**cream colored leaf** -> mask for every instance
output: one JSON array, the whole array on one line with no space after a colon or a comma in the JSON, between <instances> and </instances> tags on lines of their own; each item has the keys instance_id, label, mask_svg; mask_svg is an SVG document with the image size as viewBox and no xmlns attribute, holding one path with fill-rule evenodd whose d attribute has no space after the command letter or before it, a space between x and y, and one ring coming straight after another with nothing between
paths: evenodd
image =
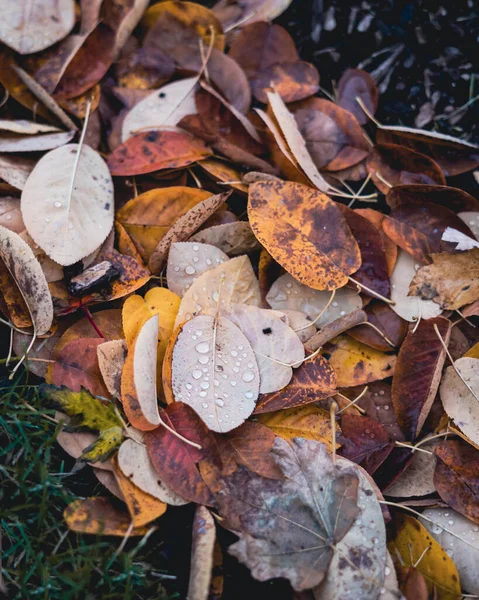
<instances>
[{"instance_id":1,"label":"cream colored leaf","mask_svg":"<svg viewBox=\"0 0 479 600\"><path fill-rule=\"evenodd\" d=\"M167 266L167 283L170 290L182 297L198 277L203 273L229 260L229 257L222 251L213 245L206 243L179 242L172 244L170 249Z\"/></svg>"},{"instance_id":2,"label":"cream colored leaf","mask_svg":"<svg viewBox=\"0 0 479 600\"><path fill-rule=\"evenodd\" d=\"M415 451L412 460L405 469L384 492L387 496L391 496L399 498L410 498L414 496L424 496L435 492L436 490L433 479L436 463L436 459L434 455L425 452ZM434 448L440 440L434 440L431 442L422 444L421 448L429 452L433 452Z\"/></svg>"},{"instance_id":3,"label":"cream colored leaf","mask_svg":"<svg viewBox=\"0 0 479 600\"><path fill-rule=\"evenodd\" d=\"M23 190L27 180L37 161L15 155L2 154L0 157L0 178L19 190Z\"/></svg>"},{"instance_id":4,"label":"cream colored leaf","mask_svg":"<svg viewBox=\"0 0 479 600\"><path fill-rule=\"evenodd\" d=\"M113 495L125 503L125 498L120 488L114 473L111 471L103 469L93 468L93 472L95 476L102 485Z\"/></svg>"},{"instance_id":5,"label":"cream colored leaf","mask_svg":"<svg viewBox=\"0 0 479 600\"><path fill-rule=\"evenodd\" d=\"M468 226L476 238L479 239L479 212L475 211L467 211L458 213L458 215Z\"/></svg>"},{"instance_id":6,"label":"cream colored leaf","mask_svg":"<svg viewBox=\"0 0 479 600\"><path fill-rule=\"evenodd\" d=\"M457 230L450 227L447 227L442 235L441 240L457 244L455 250L461 251L465 251L469 250L473 248L479 248L479 242Z\"/></svg>"},{"instance_id":7,"label":"cream colored leaf","mask_svg":"<svg viewBox=\"0 0 479 600\"><path fill-rule=\"evenodd\" d=\"M422 524L453 560L459 574L462 590L471 594L479 595L479 580L477 576L477 571L479 563L479 526L459 513L447 507L448 508L427 508L423 513L424 519L418 517Z\"/></svg>"},{"instance_id":8,"label":"cream colored leaf","mask_svg":"<svg viewBox=\"0 0 479 600\"><path fill-rule=\"evenodd\" d=\"M29 135L33 135L50 132L61 132L60 128L47 124L37 123L33 121L0 119L0 131L6 131L19 134Z\"/></svg>"},{"instance_id":9,"label":"cream colored leaf","mask_svg":"<svg viewBox=\"0 0 479 600\"><path fill-rule=\"evenodd\" d=\"M18 198L8 197L2 197L0 200L0 225L19 234L25 229L21 213L20 205L20 201Z\"/></svg>"},{"instance_id":10,"label":"cream colored leaf","mask_svg":"<svg viewBox=\"0 0 479 600\"><path fill-rule=\"evenodd\" d=\"M241 425L253 411L258 396L260 380L258 366L253 350L246 337L237 326L224 317L198 316L184 324L178 336L173 350L172 367L172 388L175 400L184 402L192 407L212 431L227 432Z\"/></svg>"},{"instance_id":11,"label":"cream colored leaf","mask_svg":"<svg viewBox=\"0 0 479 600\"><path fill-rule=\"evenodd\" d=\"M466 357L456 360L454 365L461 375L464 381L459 376L456 372L453 366L448 367L445 371L439 390L442 403L445 411L459 429L475 444L479 444L479 359Z\"/></svg>"},{"instance_id":12,"label":"cream colored leaf","mask_svg":"<svg viewBox=\"0 0 479 600\"><path fill-rule=\"evenodd\" d=\"M295 331L302 342L304 343L312 337L317 331L315 326L310 318L304 313L300 311L288 309L282 309L281 313L285 315L289 326Z\"/></svg>"},{"instance_id":13,"label":"cream colored leaf","mask_svg":"<svg viewBox=\"0 0 479 600\"><path fill-rule=\"evenodd\" d=\"M183 297L176 321L176 326L199 314L215 315L219 305L220 310L233 304L248 304L256 306L261 306L261 299L259 286L248 256L242 256L234 258L223 264L199 276Z\"/></svg>"},{"instance_id":14,"label":"cream colored leaf","mask_svg":"<svg viewBox=\"0 0 479 600\"><path fill-rule=\"evenodd\" d=\"M124 118L122 130L122 142L138 132L166 127L175 127L185 116L197 113L195 101L195 88L198 80L197 76L170 83L153 92L134 106Z\"/></svg>"},{"instance_id":15,"label":"cream colored leaf","mask_svg":"<svg viewBox=\"0 0 479 600\"><path fill-rule=\"evenodd\" d=\"M46 151L58 148L68 143L75 136L75 131L60 132L48 133L31 136L19 136L16 134L4 134L0 135L0 152L31 152Z\"/></svg>"},{"instance_id":16,"label":"cream colored leaf","mask_svg":"<svg viewBox=\"0 0 479 600\"><path fill-rule=\"evenodd\" d=\"M314 321L327 305L331 298L331 292L313 289L299 282L288 273L282 275L274 282L265 299L271 307L277 310L289 309L303 312ZM345 315L350 313L362 307L362 301L356 289L344 287L336 290L334 298L330 305L318 321L315 321L317 327L322 327Z\"/></svg>"},{"instance_id":17,"label":"cream colored leaf","mask_svg":"<svg viewBox=\"0 0 479 600\"><path fill-rule=\"evenodd\" d=\"M75 5L73 0L3 0L1 5L2 18L0 26L0 40L8 46L21 54L33 54L51 46L65 37L73 27L75 22Z\"/></svg>"},{"instance_id":18,"label":"cream colored leaf","mask_svg":"<svg viewBox=\"0 0 479 600\"><path fill-rule=\"evenodd\" d=\"M395 303L390 307L401 317L410 322L415 322L418 318L427 319L435 317L441 314L442 310L438 304L430 300L424 300L416 296L408 296L409 286L417 271L420 266L415 263L414 258L404 251L399 249L396 263L391 278L391 300Z\"/></svg>"},{"instance_id":19,"label":"cream colored leaf","mask_svg":"<svg viewBox=\"0 0 479 600\"><path fill-rule=\"evenodd\" d=\"M161 481L149 458L147 450L145 445L132 439L127 439L121 444L118 454L118 465L123 474L130 479L132 483L145 492L165 503L175 506L183 505L189 503Z\"/></svg>"},{"instance_id":20,"label":"cream colored leaf","mask_svg":"<svg viewBox=\"0 0 479 600\"><path fill-rule=\"evenodd\" d=\"M152 425L160 425L160 419L158 409L156 377L157 379L157 360L159 321L157 313L145 322L140 331L136 339L134 351L134 383L136 390L138 402L143 415Z\"/></svg>"},{"instance_id":21,"label":"cream colored leaf","mask_svg":"<svg viewBox=\"0 0 479 600\"><path fill-rule=\"evenodd\" d=\"M113 214L114 208L112 179L107 165L97 152L84 144L78 157L79 144L70 144L47 154L39 161L28 179L22 194L21 202L23 218L29 233L35 241L53 260L64 266L71 265L85 257L99 247L109 234L113 224Z\"/></svg>"},{"instance_id":22,"label":"cream colored leaf","mask_svg":"<svg viewBox=\"0 0 479 600\"><path fill-rule=\"evenodd\" d=\"M197 505L193 524L192 541L191 562L187 596L188 600L208 600L213 566L214 551L216 536L215 522L209 510L205 506Z\"/></svg>"},{"instance_id":23,"label":"cream colored leaf","mask_svg":"<svg viewBox=\"0 0 479 600\"><path fill-rule=\"evenodd\" d=\"M127 352L126 340L112 340L100 344L97 348L97 353L99 368L106 386L110 394L114 397L119 398L121 393L121 375Z\"/></svg>"},{"instance_id":24,"label":"cream colored leaf","mask_svg":"<svg viewBox=\"0 0 479 600\"><path fill-rule=\"evenodd\" d=\"M40 264L48 283L51 283L63 280L64 276L63 267L48 257L44 250L37 245L26 229L19 234L19 235L29 246L32 250L34 255Z\"/></svg>"},{"instance_id":25,"label":"cream colored leaf","mask_svg":"<svg viewBox=\"0 0 479 600\"><path fill-rule=\"evenodd\" d=\"M218 248L230 256L235 256L248 253L262 248L254 235L248 222L240 221L214 226L200 231L191 237L189 241L210 244Z\"/></svg>"},{"instance_id":26,"label":"cream colored leaf","mask_svg":"<svg viewBox=\"0 0 479 600\"><path fill-rule=\"evenodd\" d=\"M53 320L53 303L50 291L42 269L29 246L23 241L19 235L5 228L0 226L0 256L16 283L23 297L28 308L38 336L44 334L51 328Z\"/></svg>"},{"instance_id":27,"label":"cream colored leaf","mask_svg":"<svg viewBox=\"0 0 479 600\"><path fill-rule=\"evenodd\" d=\"M259 393L267 393L279 391L288 385L293 375L293 369L289 365L298 365L303 361L305 354L303 345L297 334L284 322L273 311L252 306L234 304L226 312L226 316L241 330L248 340L254 352L258 365L260 377ZM231 351L232 358L237 358L235 351Z\"/></svg>"}]
</instances>

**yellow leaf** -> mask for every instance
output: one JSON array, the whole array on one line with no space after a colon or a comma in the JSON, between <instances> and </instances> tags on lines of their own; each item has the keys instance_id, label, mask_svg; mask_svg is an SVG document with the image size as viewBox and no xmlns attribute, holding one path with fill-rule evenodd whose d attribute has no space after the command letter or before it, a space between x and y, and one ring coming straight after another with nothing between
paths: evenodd
<instances>
[{"instance_id":1,"label":"yellow leaf","mask_svg":"<svg viewBox=\"0 0 479 600\"><path fill-rule=\"evenodd\" d=\"M327 344L321 354L329 360L330 365L337 375L337 388L361 385L371 382L384 379L393 375L397 357L393 355L389 355L365 345L345 335L340 335Z\"/></svg>"},{"instance_id":2,"label":"yellow leaf","mask_svg":"<svg viewBox=\"0 0 479 600\"><path fill-rule=\"evenodd\" d=\"M100 436L89 446L85 448L80 458L85 461L92 463L106 460L111 455L114 450L118 448L123 438L123 433L122 428L115 426L100 432Z\"/></svg>"},{"instance_id":3,"label":"yellow leaf","mask_svg":"<svg viewBox=\"0 0 479 600\"><path fill-rule=\"evenodd\" d=\"M128 512L121 510L114 505L111 498L103 497L92 497L90 498L75 500L67 506L64 512L64 518L70 530L81 533L115 536L142 536L146 534L149 528L145 527L131 527L131 520Z\"/></svg>"},{"instance_id":4,"label":"yellow leaf","mask_svg":"<svg viewBox=\"0 0 479 600\"><path fill-rule=\"evenodd\" d=\"M479 359L479 342L472 347L464 354L464 357Z\"/></svg>"},{"instance_id":5,"label":"yellow leaf","mask_svg":"<svg viewBox=\"0 0 479 600\"><path fill-rule=\"evenodd\" d=\"M123 306L122 315L123 328L128 348L130 348L142 327L147 320L153 316L153 314L141 296L137 295L131 295L125 302Z\"/></svg>"},{"instance_id":6,"label":"yellow leaf","mask_svg":"<svg viewBox=\"0 0 479 600\"><path fill-rule=\"evenodd\" d=\"M286 440L290 440L296 437L302 437L306 439L319 441L327 445L329 451L332 451L332 446L331 423L329 413L323 409L317 407L313 405L308 405L301 407L297 407L290 409L258 415L259 422L268 427L277 435ZM337 430L340 433L339 427Z\"/></svg>"},{"instance_id":7,"label":"yellow leaf","mask_svg":"<svg viewBox=\"0 0 479 600\"><path fill-rule=\"evenodd\" d=\"M389 541L388 548L397 568L414 566L425 578L429 593L432 597L435 588L438 600L453 600L461 597L459 578L455 565L449 556L422 525L416 519L399 513L396 517L396 533L394 538Z\"/></svg>"}]
</instances>

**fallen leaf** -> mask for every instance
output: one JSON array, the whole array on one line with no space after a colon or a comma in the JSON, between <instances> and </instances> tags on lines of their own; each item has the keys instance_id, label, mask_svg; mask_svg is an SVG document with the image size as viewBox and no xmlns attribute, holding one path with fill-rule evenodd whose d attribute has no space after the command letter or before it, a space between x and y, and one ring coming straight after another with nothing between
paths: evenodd
<instances>
[{"instance_id":1,"label":"fallen leaf","mask_svg":"<svg viewBox=\"0 0 479 600\"><path fill-rule=\"evenodd\" d=\"M149 173L160 170L184 167L210 156L211 152L202 141L185 133L165 130L156 130L135 134L114 150L108 159L108 166L112 175L120 176L139 175Z\"/></svg>"},{"instance_id":2,"label":"fallen leaf","mask_svg":"<svg viewBox=\"0 0 479 600\"><path fill-rule=\"evenodd\" d=\"M396 364L396 356L387 354L371 348L345 335L340 335L326 345L321 353L329 362L336 375L338 388L360 385L387 378L393 375Z\"/></svg>"},{"instance_id":3,"label":"fallen leaf","mask_svg":"<svg viewBox=\"0 0 479 600\"><path fill-rule=\"evenodd\" d=\"M119 510L113 502L111 498L101 497L94 497L72 501L64 511L63 516L70 530L81 533L110 536L144 536L148 530L147 526L133 528L130 516L126 511Z\"/></svg>"},{"instance_id":4,"label":"fallen leaf","mask_svg":"<svg viewBox=\"0 0 479 600\"><path fill-rule=\"evenodd\" d=\"M261 423L273 431L275 434L288 441L299 438L320 442L326 445L328 451L332 451L332 438L331 421L329 413L323 409L310 405L297 407L283 410L259 416L258 418ZM339 426L336 431L340 433Z\"/></svg>"},{"instance_id":5,"label":"fallen leaf","mask_svg":"<svg viewBox=\"0 0 479 600\"><path fill-rule=\"evenodd\" d=\"M367 322L367 314L362 310L360 309L343 316L323 327L305 343L305 350L309 353L313 353L319 350L329 342L341 334L342 334L361 323Z\"/></svg>"},{"instance_id":6,"label":"fallen leaf","mask_svg":"<svg viewBox=\"0 0 479 600\"><path fill-rule=\"evenodd\" d=\"M175 400L184 402L192 407L212 431L226 432L239 426L253 412L260 384L260 375L255 355L247 338L233 322L223 317L198 316L184 324L178 336L173 350L172 367L172 387ZM239 367L234 366L236 362L240 363Z\"/></svg>"},{"instance_id":7,"label":"fallen leaf","mask_svg":"<svg viewBox=\"0 0 479 600\"><path fill-rule=\"evenodd\" d=\"M434 484L439 495L449 506L475 522L479 524L479 485L477 479L477 470L479 466L479 450L461 440L449 440L440 442L434 451L437 459L436 468L434 475Z\"/></svg>"},{"instance_id":8,"label":"fallen leaf","mask_svg":"<svg viewBox=\"0 0 479 600\"><path fill-rule=\"evenodd\" d=\"M350 460L362 466L368 473L373 474L393 449L393 445L387 432L380 422L364 416L344 414L341 418L342 444L341 455Z\"/></svg>"},{"instance_id":9,"label":"fallen leaf","mask_svg":"<svg viewBox=\"0 0 479 600\"><path fill-rule=\"evenodd\" d=\"M456 244L455 250L461 251L465 251L470 250L474 248L479 248L479 242L472 238L452 228L447 227L444 232L440 240Z\"/></svg>"},{"instance_id":10,"label":"fallen leaf","mask_svg":"<svg viewBox=\"0 0 479 600\"><path fill-rule=\"evenodd\" d=\"M118 484L113 471L103 469L99 469L94 467L93 472L98 481L114 496L123 502L125 501L125 499L119 485Z\"/></svg>"},{"instance_id":11,"label":"fallen leaf","mask_svg":"<svg viewBox=\"0 0 479 600\"><path fill-rule=\"evenodd\" d=\"M164 503L175 506L179 506L189 503L183 498L166 485L159 477L151 462L145 445L130 438L125 440L121 445L118 452L118 466L122 473L139 489Z\"/></svg>"},{"instance_id":12,"label":"fallen leaf","mask_svg":"<svg viewBox=\"0 0 479 600\"><path fill-rule=\"evenodd\" d=\"M219 0L213 7L212 11L218 18L228 31L232 25L237 23L239 27L248 23L256 21L272 21L283 13L288 7L293 0L244 0L240 2L237 0Z\"/></svg>"},{"instance_id":13,"label":"fallen leaf","mask_svg":"<svg viewBox=\"0 0 479 600\"><path fill-rule=\"evenodd\" d=\"M479 393L479 359L472 357L463 357L455 361L453 366L447 367L440 385L440 395L443 407L447 414L454 422L457 427L474 443L479 444L479 405L478 401ZM461 378L456 372L460 372Z\"/></svg>"},{"instance_id":14,"label":"fallen leaf","mask_svg":"<svg viewBox=\"0 0 479 600\"><path fill-rule=\"evenodd\" d=\"M463 253L455 254L443 253L431 254L432 264L420 267L417 271L409 286L409 292L411 296L418 296L426 300L433 300L444 310L453 310L474 302L479 298L479 279L477 275L479 268L479 248L474 248Z\"/></svg>"},{"instance_id":15,"label":"fallen leaf","mask_svg":"<svg viewBox=\"0 0 479 600\"><path fill-rule=\"evenodd\" d=\"M331 299L331 293L314 289L297 281L291 274L287 273L278 277L271 287L266 297L266 301L273 309L281 311L285 309L301 311L316 323L317 327L323 327L341 317L362 308L362 301L357 290L346 287L337 289L333 300L327 309L326 308Z\"/></svg>"},{"instance_id":16,"label":"fallen leaf","mask_svg":"<svg viewBox=\"0 0 479 600\"><path fill-rule=\"evenodd\" d=\"M190 209L187 213L180 217L174 225L159 242L149 258L148 265L152 273L159 273L168 254L171 244L184 241L207 221L226 200L230 196L230 191L222 194L213 195L207 198Z\"/></svg>"},{"instance_id":17,"label":"fallen leaf","mask_svg":"<svg viewBox=\"0 0 479 600\"><path fill-rule=\"evenodd\" d=\"M19 190L23 190L27 180L35 165L35 161L31 159L22 157L16 155L12 156L7 154L2 154L0 157L0 178Z\"/></svg>"},{"instance_id":18,"label":"fallen leaf","mask_svg":"<svg viewBox=\"0 0 479 600\"><path fill-rule=\"evenodd\" d=\"M444 185L405 184L401 185L397 185L390 189L386 197L386 201L391 208L395 208L402 204L429 202L443 206L455 212L464 211L475 211L479 210L479 201L465 191L460 189Z\"/></svg>"},{"instance_id":19,"label":"fallen leaf","mask_svg":"<svg viewBox=\"0 0 479 600\"><path fill-rule=\"evenodd\" d=\"M260 249L260 245L254 235L248 222L242 221L222 224L200 230L188 239L190 242L194 242L212 245L228 255L235 256L248 253Z\"/></svg>"},{"instance_id":20,"label":"fallen leaf","mask_svg":"<svg viewBox=\"0 0 479 600\"><path fill-rule=\"evenodd\" d=\"M340 78L337 89L338 105L342 108L352 113L356 118L360 125L365 125L368 121L368 117L362 109L356 99L358 96L364 104L369 112L374 115L378 106L378 91L374 80L368 72L358 69L347 69Z\"/></svg>"},{"instance_id":21,"label":"fallen leaf","mask_svg":"<svg viewBox=\"0 0 479 600\"><path fill-rule=\"evenodd\" d=\"M421 448L430 453L418 451L414 452L412 460L393 482L392 485L388 486L385 492L387 496L392 496L398 498L407 498L425 496L434 493L436 490L434 483L434 473L436 465L436 460L433 454L434 448L437 444L439 440L434 440L428 443L421 444Z\"/></svg>"},{"instance_id":22,"label":"fallen leaf","mask_svg":"<svg viewBox=\"0 0 479 600\"><path fill-rule=\"evenodd\" d=\"M292 378L287 387L276 392L265 394L261 393L257 402L254 413L256 414L298 407L324 399L334 394L336 387L336 377L334 372L328 362L323 356L318 355L303 362L293 373Z\"/></svg>"},{"instance_id":23,"label":"fallen leaf","mask_svg":"<svg viewBox=\"0 0 479 600\"><path fill-rule=\"evenodd\" d=\"M88 146L81 147L77 144L70 144L49 153L40 159L28 179L23 191L21 205L23 218L29 233L35 241L53 260L65 267L80 260L98 248L107 237L113 225L113 184L106 165L100 155ZM42 208L38 210L40 200Z\"/></svg>"},{"instance_id":24,"label":"fallen leaf","mask_svg":"<svg viewBox=\"0 0 479 600\"><path fill-rule=\"evenodd\" d=\"M479 559L479 544L477 534L478 529L476 525L462 515L449 509L435 508L427 508L423 513L424 519L420 519L423 525L434 539L443 547L448 549L447 553L453 558L460 578L461 584L465 592L478 595L479 591L476 570Z\"/></svg>"},{"instance_id":25,"label":"fallen leaf","mask_svg":"<svg viewBox=\"0 0 479 600\"><path fill-rule=\"evenodd\" d=\"M176 327L195 316L199 314L215 315L218 308L222 309L227 308L233 304L246 304L257 306L261 304L258 282L252 268L250 260L247 256L240 256L223 263L199 276L186 292L182 300L175 325Z\"/></svg>"},{"instance_id":26,"label":"fallen leaf","mask_svg":"<svg viewBox=\"0 0 479 600\"><path fill-rule=\"evenodd\" d=\"M73 0L42 0L30 6L27 0L22 0L20 4L12 0L6 0L3 6L3 19L0 37L1 41L22 55L38 52L54 44L64 38L74 26L75 20L75 6Z\"/></svg>"},{"instance_id":27,"label":"fallen leaf","mask_svg":"<svg viewBox=\"0 0 479 600\"><path fill-rule=\"evenodd\" d=\"M458 216L467 224L477 240L479 236L479 206L475 206L476 210L472 211L463 211L458 213Z\"/></svg>"},{"instance_id":28,"label":"fallen leaf","mask_svg":"<svg viewBox=\"0 0 479 600\"><path fill-rule=\"evenodd\" d=\"M206 458L211 459L216 464L221 464L217 446L212 433L192 408L182 402L174 402L168 406L166 410L160 412L162 421L188 440L201 445L201 450L182 441L170 431L164 427L160 427L153 431L146 433L145 442L149 457L161 479L165 483L175 492L187 500L206 505L212 505L213 499L211 492L204 481L197 467L197 463Z\"/></svg>"},{"instance_id":29,"label":"fallen leaf","mask_svg":"<svg viewBox=\"0 0 479 600\"><path fill-rule=\"evenodd\" d=\"M429 536L427 531L416 519L399 513L396 517L397 522L394 536L388 543L388 547L396 567L401 568L405 566L414 567L424 576L430 594L435 591L439 600L452 600L461 595L461 591L458 574L453 561L439 544Z\"/></svg>"},{"instance_id":30,"label":"fallen leaf","mask_svg":"<svg viewBox=\"0 0 479 600\"><path fill-rule=\"evenodd\" d=\"M314 95L319 89L319 74L315 66L311 63L297 60L298 61L278 63L262 69L252 83L252 93L259 102L267 103L269 91L272 87L282 100L287 103L299 101Z\"/></svg>"},{"instance_id":31,"label":"fallen leaf","mask_svg":"<svg viewBox=\"0 0 479 600\"><path fill-rule=\"evenodd\" d=\"M355 212L373 223L380 233L383 244L389 275L392 274L397 259L398 249L396 244L390 240L384 232L382 226L384 215L376 210L370 209L356 209Z\"/></svg>"},{"instance_id":32,"label":"fallen leaf","mask_svg":"<svg viewBox=\"0 0 479 600\"><path fill-rule=\"evenodd\" d=\"M336 204L325 195L308 187L293 183L268 181L255 183L250 186L248 212L251 226L257 238L273 257L300 282L318 290L332 290L344 286L348 281L348 276L357 270L361 264L359 248L351 233L347 224Z\"/></svg>"},{"instance_id":33,"label":"fallen leaf","mask_svg":"<svg viewBox=\"0 0 479 600\"><path fill-rule=\"evenodd\" d=\"M10 197L0 198L0 225L11 231L20 234L26 229L21 215L20 205L20 201L18 198Z\"/></svg>"},{"instance_id":34,"label":"fallen leaf","mask_svg":"<svg viewBox=\"0 0 479 600\"><path fill-rule=\"evenodd\" d=\"M366 415L371 418L380 422L387 431L391 439L395 441L405 441L405 437L400 428L393 408L391 393L391 385L382 381L369 383L367 390L357 404L366 411ZM353 401L365 388L357 388L349 388L344 390L344 394Z\"/></svg>"},{"instance_id":35,"label":"fallen leaf","mask_svg":"<svg viewBox=\"0 0 479 600\"><path fill-rule=\"evenodd\" d=\"M363 308L367 316L367 321L382 331L384 335L395 347L399 347L402 343L406 335L408 329L407 322L395 313L388 305L383 302L374 301ZM369 326L365 325L360 325L348 331L348 335L360 342L381 351L391 351L391 347L382 336Z\"/></svg>"},{"instance_id":36,"label":"fallen leaf","mask_svg":"<svg viewBox=\"0 0 479 600\"><path fill-rule=\"evenodd\" d=\"M8 272L13 280L13 285L17 287L26 306L37 335L45 334L51 327L53 320L53 301L44 274L30 247L21 239L19 235L10 230L0 226L0 257L3 261ZM7 290L3 287L4 295Z\"/></svg>"},{"instance_id":37,"label":"fallen leaf","mask_svg":"<svg viewBox=\"0 0 479 600\"><path fill-rule=\"evenodd\" d=\"M412 442L416 439L424 424L436 396L440 383L442 371L446 357L446 352L440 339L436 332L436 326L442 339L447 346L449 340L451 324L448 320L442 317L437 317L433 319L421 320L416 330L410 331L400 349L393 378L392 389L393 406L400 425L408 441Z\"/></svg>"},{"instance_id":38,"label":"fallen leaf","mask_svg":"<svg viewBox=\"0 0 479 600\"><path fill-rule=\"evenodd\" d=\"M394 303L391 307L400 317L410 322L414 322L420 319L429 319L434 318L441 314L442 309L438 304L431 300L425 300L416 296L409 296L409 287L416 274L420 266L411 255L400 249L394 270L391 276L391 299Z\"/></svg>"},{"instance_id":39,"label":"fallen leaf","mask_svg":"<svg viewBox=\"0 0 479 600\"><path fill-rule=\"evenodd\" d=\"M114 397L119 398L121 393L121 375L126 356L127 346L125 340L114 340L101 343L97 347L97 356L99 368L108 392Z\"/></svg>"},{"instance_id":40,"label":"fallen leaf","mask_svg":"<svg viewBox=\"0 0 479 600\"><path fill-rule=\"evenodd\" d=\"M213 517L206 507L199 505L196 509L193 525L191 559L189 580L187 597L191 600L208 600L210 587L212 576L213 563L216 535L215 523Z\"/></svg>"}]
</instances>

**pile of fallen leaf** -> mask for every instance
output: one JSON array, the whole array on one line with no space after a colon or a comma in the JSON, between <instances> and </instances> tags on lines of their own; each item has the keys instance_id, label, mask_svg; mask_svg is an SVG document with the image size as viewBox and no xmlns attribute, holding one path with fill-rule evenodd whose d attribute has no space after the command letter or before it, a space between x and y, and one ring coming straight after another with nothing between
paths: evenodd
<instances>
[{"instance_id":1,"label":"pile of fallen leaf","mask_svg":"<svg viewBox=\"0 0 479 600\"><path fill-rule=\"evenodd\" d=\"M77 532L128 537L145 535L179 505L196 503L188 599L220 598L222 553L228 551L249 567L255 579L286 578L297 598L336 599L449 599L479 593L479 333L473 321L479 312L479 202L463 190L448 186L445 178L474 170L479 163L478 147L435 132L383 126L374 119L379 97L373 78L363 70L347 70L330 99L318 98L319 76L316 66L302 61L287 30L270 22L291 3L286 0L220 0L212 10L190 2L161 2L149 7L146 0L36 1L20 22L14 9L2 12L0 81L4 88L0 126L0 262L2 322L10 327L12 350L6 360L13 377L23 366L44 379L45 402L56 406L64 426L57 440L72 457L89 464L110 494L72 502L64 514L69 527ZM214 540L216 527L228 528L239 538L227 549Z\"/></svg>"}]
</instances>

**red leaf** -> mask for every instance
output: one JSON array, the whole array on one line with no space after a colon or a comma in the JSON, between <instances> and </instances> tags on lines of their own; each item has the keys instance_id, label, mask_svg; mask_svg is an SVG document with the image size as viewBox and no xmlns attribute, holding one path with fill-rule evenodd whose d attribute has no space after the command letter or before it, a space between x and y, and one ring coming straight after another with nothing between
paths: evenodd
<instances>
[{"instance_id":1,"label":"red leaf","mask_svg":"<svg viewBox=\"0 0 479 600\"><path fill-rule=\"evenodd\" d=\"M361 465L371 474L380 466L391 452L394 447L385 428L379 422L368 417L344 414L341 419L341 428L344 439L341 454L345 457Z\"/></svg>"}]
</instances>

